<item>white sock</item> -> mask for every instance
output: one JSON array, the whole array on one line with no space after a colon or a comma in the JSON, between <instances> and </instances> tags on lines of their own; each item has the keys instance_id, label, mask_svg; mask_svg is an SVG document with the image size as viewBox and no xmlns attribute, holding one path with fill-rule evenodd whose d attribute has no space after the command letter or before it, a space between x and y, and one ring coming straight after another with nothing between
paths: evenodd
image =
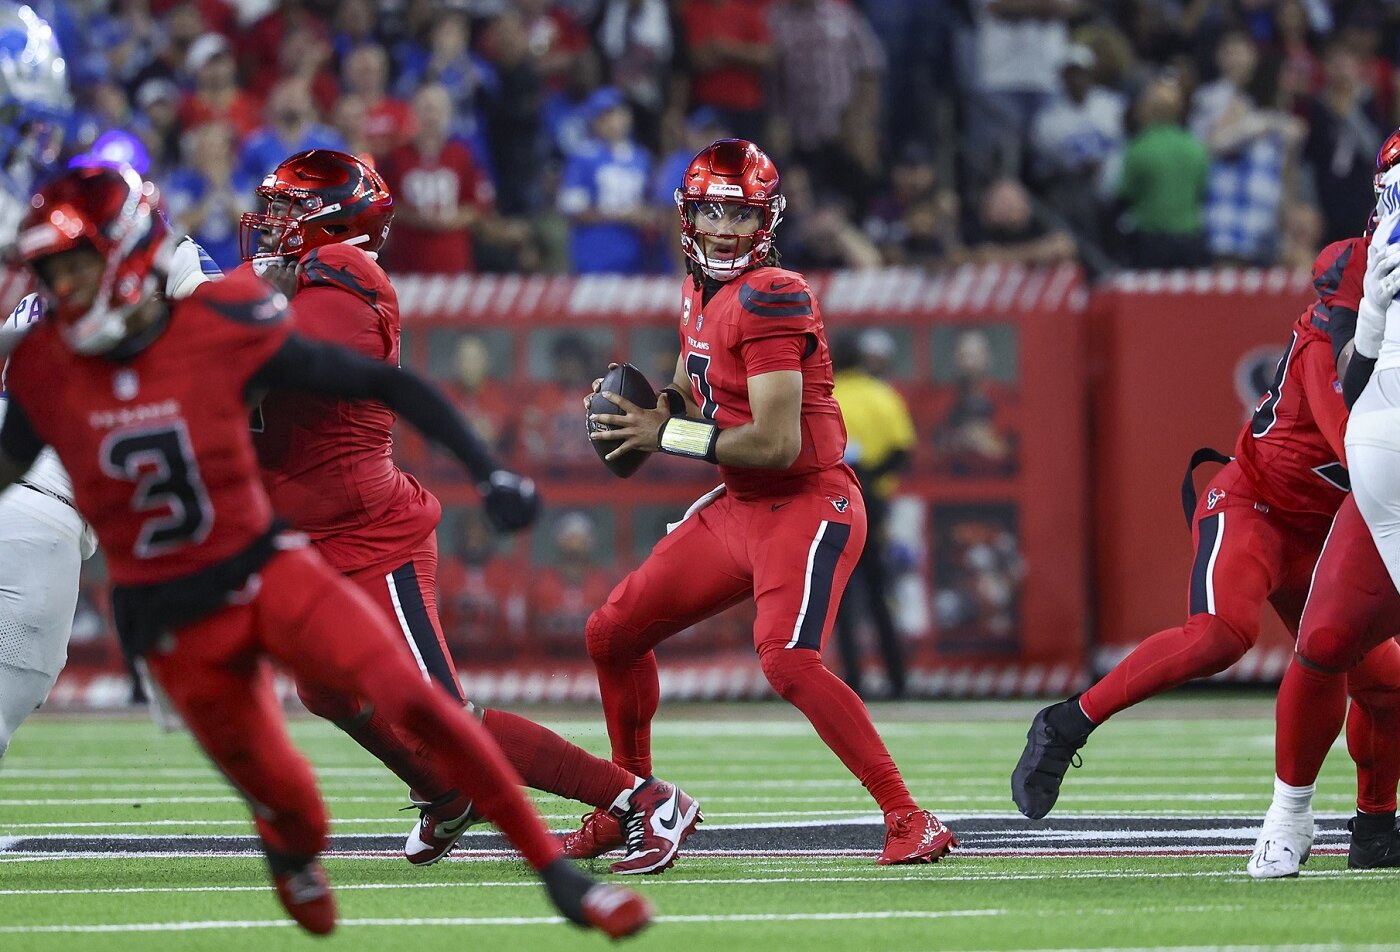
<instances>
[{"instance_id":1,"label":"white sock","mask_svg":"<svg viewBox=\"0 0 1400 952\"><path fill-rule=\"evenodd\" d=\"M632 786L621 791L609 807L609 811L619 816L625 812L629 808L631 796L633 792L644 784L644 779L639 777L634 777L634 782Z\"/></svg>"},{"instance_id":2,"label":"white sock","mask_svg":"<svg viewBox=\"0 0 1400 952\"><path fill-rule=\"evenodd\" d=\"M1312 800L1315 793L1315 783L1302 786L1293 786L1284 782L1276 776L1274 780L1274 791L1270 812L1299 815L1310 812Z\"/></svg>"}]
</instances>

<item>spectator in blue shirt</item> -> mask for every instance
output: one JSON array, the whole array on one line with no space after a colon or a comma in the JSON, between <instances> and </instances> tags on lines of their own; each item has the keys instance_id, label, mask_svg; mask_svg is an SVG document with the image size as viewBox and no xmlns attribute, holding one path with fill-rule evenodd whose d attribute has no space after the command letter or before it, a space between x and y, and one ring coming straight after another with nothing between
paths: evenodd
<instances>
[{"instance_id":1,"label":"spectator in blue shirt","mask_svg":"<svg viewBox=\"0 0 1400 952\"><path fill-rule=\"evenodd\" d=\"M267 123L249 136L243 147L240 160L240 172L246 178L259 181L287 157L310 148L346 149L344 141L336 131L315 121L315 107L309 85L301 78L289 78L279 82L270 93L265 110Z\"/></svg>"},{"instance_id":2,"label":"spectator in blue shirt","mask_svg":"<svg viewBox=\"0 0 1400 952\"><path fill-rule=\"evenodd\" d=\"M239 223L241 214L253 208L253 188L260 179L246 178L239 172L235 160L233 128L224 122L208 122L190 129L184 137L185 164L169 175L164 191L172 221L177 229L191 235L225 272L240 264Z\"/></svg>"},{"instance_id":3,"label":"spectator in blue shirt","mask_svg":"<svg viewBox=\"0 0 1400 952\"><path fill-rule=\"evenodd\" d=\"M559 196L559 209L570 221L570 243L574 270L578 273L639 273L647 269L647 240L655 240L657 220L656 208L647 201L652 162L647 152L631 138L632 116L622 93L612 87L603 87L590 98L587 112L594 140L566 160Z\"/></svg>"}]
</instances>

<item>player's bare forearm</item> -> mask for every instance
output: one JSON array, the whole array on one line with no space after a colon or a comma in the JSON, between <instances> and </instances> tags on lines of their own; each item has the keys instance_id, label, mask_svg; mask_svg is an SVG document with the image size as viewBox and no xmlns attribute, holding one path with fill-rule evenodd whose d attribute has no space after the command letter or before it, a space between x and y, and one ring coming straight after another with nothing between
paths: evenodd
<instances>
[{"instance_id":1,"label":"player's bare forearm","mask_svg":"<svg viewBox=\"0 0 1400 952\"><path fill-rule=\"evenodd\" d=\"M701 414L698 402L694 399L692 382L685 368L683 358L678 357L673 380L670 386L684 397L686 406L685 416L699 418Z\"/></svg>"}]
</instances>

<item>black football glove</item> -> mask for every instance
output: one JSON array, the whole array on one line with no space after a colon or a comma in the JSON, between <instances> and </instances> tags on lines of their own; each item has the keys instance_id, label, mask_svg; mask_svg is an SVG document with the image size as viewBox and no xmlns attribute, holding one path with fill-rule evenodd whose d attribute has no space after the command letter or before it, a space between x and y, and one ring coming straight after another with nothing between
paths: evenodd
<instances>
[{"instance_id":1,"label":"black football glove","mask_svg":"<svg viewBox=\"0 0 1400 952\"><path fill-rule=\"evenodd\" d=\"M538 517L541 505L533 480L506 470L496 470L478 488L482 495L485 514L494 529L499 532L515 532L530 526Z\"/></svg>"}]
</instances>

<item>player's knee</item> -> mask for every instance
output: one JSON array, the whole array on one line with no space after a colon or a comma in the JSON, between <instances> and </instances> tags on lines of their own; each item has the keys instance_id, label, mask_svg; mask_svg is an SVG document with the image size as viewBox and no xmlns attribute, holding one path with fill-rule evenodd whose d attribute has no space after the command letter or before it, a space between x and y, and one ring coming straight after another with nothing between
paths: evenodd
<instances>
[{"instance_id":1,"label":"player's knee","mask_svg":"<svg viewBox=\"0 0 1400 952\"><path fill-rule=\"evenodd\" d=\"M586 645L589 656L597 665L612 665L629 663L644 652L635 633L622 626L603 608L591 613L586 626Z\"/></svg>"},{"instance_id":2,"label":"player's knee","mask_svg":"<svg viewBox=\"0 0 1400 952\"><path fill-rule=\"evenodd\" d=\"M1193 636L1194 650L1205 676L1223 671L1242 659L1257 639L1258 631L1257 625L1247 628L1236 622L1231 622L1217 615L1206 613L1199 613L1189 618L1185 627L1188 635Z\"/></svg>"},{"instance_id":3,"label":"player's knee","mask_svg":"<svg viewBox=\"0 0 1400 952\"><path fill-rule=\"evenodd\" d=\"M1353 631L1346 627L1329 625L1310 625L1300 638L1296 651L1299 662L1310 669L1331 674L1336 674L1349 671L1359 664L1363 656Z\"/></svg>"},{"instance_id":4,"label":"player's knee","mask_svg":"<svg viewBox=\"0 0 1400 952\"><path fill-rule=\"evenodd\" d=\"M820 667L821 661L818 653L809 649L790 648L778 643L771 643L760 648L759 653L761 666L765 676L776 692L785 699L790 697L805 675L814 665Z\"/></svg>"}]
</instances>

